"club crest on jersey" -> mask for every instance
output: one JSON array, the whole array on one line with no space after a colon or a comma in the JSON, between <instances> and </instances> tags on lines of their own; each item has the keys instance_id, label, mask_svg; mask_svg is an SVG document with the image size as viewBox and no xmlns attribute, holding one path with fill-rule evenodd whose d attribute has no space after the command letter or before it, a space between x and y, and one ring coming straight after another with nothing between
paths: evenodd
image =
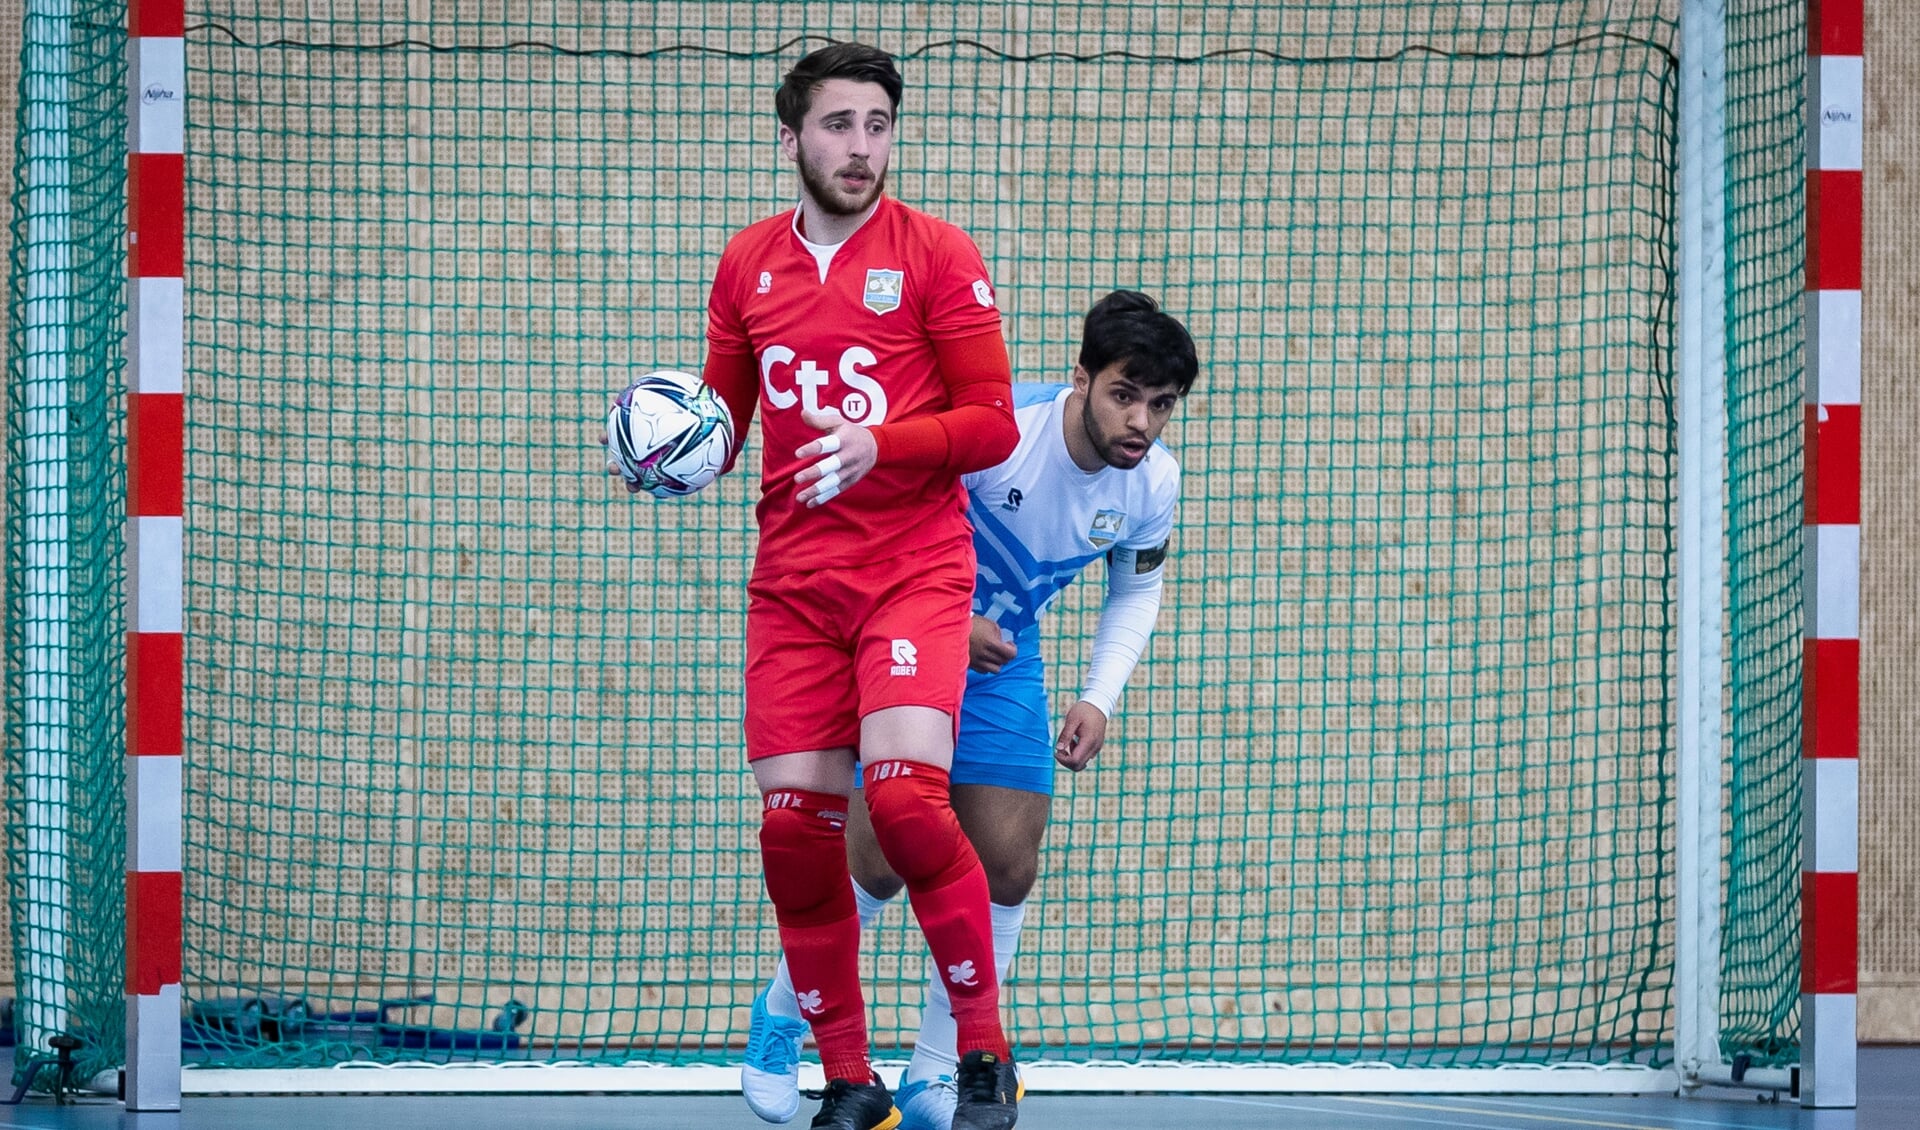
<instances>
[{"instance_id":1,"label":"club crest on jersey","mask_svg":"<svg viewBox=\"0 0 1920 1130\"><path fill-rule=\"evenodd\" d=\"M1099 511L1094 517L1087 534L1088 539L1095 547L1104 547L1111 544L1119 538L1126 519L1125 513L1119 510L1107 509Z\"/></svg>"},{"instance_id":2,"label":"club crest on jersey","mask_svg":"<svg viewBox=\"0 0 1920 1130\"><path fill-rule=\"evenodd\" d=\"M863 295L863 304L874 313L883 315L898 308L900 304L904 275L903 271L877 268L871 268L867 271Z\"/></svg>"}]
</instances>

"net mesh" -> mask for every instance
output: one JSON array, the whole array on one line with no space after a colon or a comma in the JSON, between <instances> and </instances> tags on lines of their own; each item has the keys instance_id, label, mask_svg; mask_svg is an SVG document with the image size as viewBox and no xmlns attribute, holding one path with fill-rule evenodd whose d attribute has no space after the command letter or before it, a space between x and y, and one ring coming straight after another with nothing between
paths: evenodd
<instances>
[{"instance_id":1,"label":"net mesh","mask_svg":"<svg viewBox=\"0 0 1920 1130\"><path fill-rule=\"evenodd\" d=\"M897 51L909 83L890 191L970 231L993 269L1019 379L1064 377L1085 306L1116 285L1149 290L1194 329L1204 374L1167 435L1187 475L1166 610L1098 764L1061 782L1007 1009L1023 1057L1469 1064L1660 1059L1671 1036L1674 4L1204 5L682 4L635 28L621 5L394 1L188 14L186 1052L194 1061L242 1066L469 1058L730 1062L778 945L758 874L756 797L738 748L745 570L754 546L747 475L670 506L611 490L592 440L609 396L642 370L700 365L706 281L730 233L791 203L794 185L772 141L771 91L788 64L830 35ZM71 623L70 685L41 684L31 642L50 620L22 568L8 569L9 847L17 962L32 961L32 837L19 770L46 757L34 709L73 710L72 791L34 827L64 825L75 876L71 917L118 944L119 862L118 805L120 258L121 14L107 4L60 21L101 93L48 93L30 58L20 114L66 99L69 133L102 146L72 230L47 236L17 175L9 391L9 553L70 552ZM896 907L862 956L880 1055L912 1040L925 970L915 929ZM76 331L53 355L85 415L34 417L33 286L68 288ZM117 952L82 958L77 936L55 946L101 1063L119 1055ZM1104 586L1097 575L1069 590L1046 632L1056 706L1077 687ZM68 527L32 525L30 467L49 428L67 442ZM1791 668L1735 645L1736 680L1791 679ZM1729 888L1769 890L1785 860L1753 854ZM1753 182L1753 208L1784 217L1795 188ZM1755 71L1792 66L1779 35L1747 47ZM1793 94L1765 88L1755 119L1790 111ZM1790 357L1791 321L1767 347ZM69 246L71 268L34 258Z\"/></svg>"},{"instance_id":2,"label":"net mesh","mask_svg":"<svg viewBox=\"0 0 1920 1130\"><path fill-rule=\"evenodd\" d=\"M1804 145L1805 5L1738 0L1728 6L1727 249L1728 519L1731 678L1727 809L1729 853L1725 876L1720 1009L1723 1053L1748 1055L1756 1065L1796 1062L1799 1050L1801 681L1803 500L1801 449L1804 424Z\"/></svg>"},{"instance_id":3,"label":"net mesh","mask_svg":"<svg viewBox=\"0 0 1920 1130\"><path fill-rule=\"evenodd\" d=\"M11 257L9 270L6 627L6 842L19 1056L46 1052L45 1037L64 1030L84 1041L78 1059L84 1071L114 1066L123 1044L125 808L121 783L124 721L124 484L125 70L121 4L78 5L68 13L29 3L24 21L14 164Z\"/></svg>"}]
</instances>

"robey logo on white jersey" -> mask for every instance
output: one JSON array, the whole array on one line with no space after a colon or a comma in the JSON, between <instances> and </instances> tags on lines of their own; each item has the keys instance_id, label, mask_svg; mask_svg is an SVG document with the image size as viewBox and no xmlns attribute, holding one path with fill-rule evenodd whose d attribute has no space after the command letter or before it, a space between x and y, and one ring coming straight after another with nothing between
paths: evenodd
<instances>
[{"instance_id":1,"label":"robey logo on white jersey","mask_svg":"<svg viewBox=\"0 0 1920 1130\"><path fill-rule=\"evenodd\" d=\"M773 409L786 410L796 405L816 411L835 410L850 422L870 427L884 423L889 404L882 386L864 371L877 363L877 357L867 348L856 345L843 351L831 373L812 359L799 359L793 349L775 343L762 351L759 360L764 394Z\"/></svg>"}]
</instances>

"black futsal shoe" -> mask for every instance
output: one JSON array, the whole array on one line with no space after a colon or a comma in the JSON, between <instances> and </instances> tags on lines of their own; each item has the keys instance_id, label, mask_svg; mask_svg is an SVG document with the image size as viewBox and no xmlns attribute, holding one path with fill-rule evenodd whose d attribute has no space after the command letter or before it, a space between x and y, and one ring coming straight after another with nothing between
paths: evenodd
<instances>
[{"instance_id":1,"label":"black futsal shoe","mask_svg":"<svg viewBox=\"0 0 1920 1130\"><path fill-rule=\"evenodd\" d=\"M1010 1130L1017 1122L1017 1105L1024 1092L1014 1061L977 1049L961 1058L954 1078L958 1099L951 1130Z\"/></svg>"},{"instance_id":2,"label":"black futsal shoe","mask_svg":"<svg viewBox=\"0 0 1920 1130\"><path fill-rule=\"evenodd\" d=\"M840 1078L829 1082L822 1093L822 1107L809 1125L817 1130L895 1130L900 1124L903 1115L895 1108L890 1091L877 1080L865 1085L856 1085Z\"/></svg>"}]
</instances>

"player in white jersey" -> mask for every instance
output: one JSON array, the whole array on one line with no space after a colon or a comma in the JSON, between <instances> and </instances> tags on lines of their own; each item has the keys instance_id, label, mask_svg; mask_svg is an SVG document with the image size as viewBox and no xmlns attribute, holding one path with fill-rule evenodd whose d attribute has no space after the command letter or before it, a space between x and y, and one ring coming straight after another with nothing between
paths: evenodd
<instances>
[{"instance_id":1,"label":"player in white jersey","mask_svg":"<svg viewBox=\"0 0 1920 1130\"><path fill-rule=\"evenodd\" d=\"M1157 438L1197 376L1197 356L1187 329L1144 294L1117 290L1089 310L1071 384L1014 386L1019 445L1003 464L963 476L977 557L969 673L952 772L952 803L988 874L996 965L1003 978L1017 945L1048 819L1054 764L1079 772L1101 752L1109 719L1155 625L1179 490L1179 464ZM1060 592L1097 558L1107 557L1108 588L1081 692L1057 731L1051 725L1038 620ZM930 976L914 1057L895 1096L907 1130L948 1130L954 1108L955 1028L942 978ZM805 1033L784 959L773 982L755 1003L745 1086L756 1111L796 1086L800 1042ZM851 806L847 845L862 924L870 924L901 889L866 823L864 805Z\"/></svg>"}]
</instances>

